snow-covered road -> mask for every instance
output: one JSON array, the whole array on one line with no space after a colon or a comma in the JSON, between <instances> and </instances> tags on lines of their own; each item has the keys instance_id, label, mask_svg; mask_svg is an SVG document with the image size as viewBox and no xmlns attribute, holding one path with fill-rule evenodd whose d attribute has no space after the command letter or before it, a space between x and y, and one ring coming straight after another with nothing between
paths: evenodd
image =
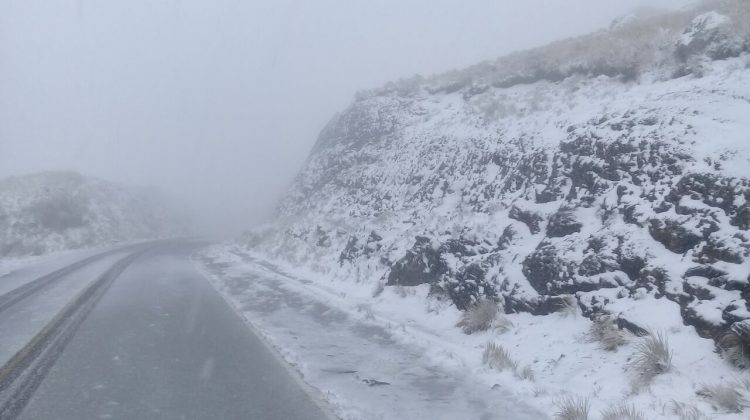
<instances>
[{"instance_id":1,"label":"snow-covered road","mask_svg":"<svg viewBox=\"0 0 750 420\"><path fill-rule=\"evenodd\" d=\"M87 419L106 418L129 419L329 419L314 395L265 343L254 334L194 267L188 256L197 248L195 244L179 244L152 249L131 261L118 254L85 269L109 273L113 280L105 291L62 346L62 351L53 357L51 368L43 370L42 379L21 410L9 410L0 415L1 419Z\"/></svg>"}]
</instances>

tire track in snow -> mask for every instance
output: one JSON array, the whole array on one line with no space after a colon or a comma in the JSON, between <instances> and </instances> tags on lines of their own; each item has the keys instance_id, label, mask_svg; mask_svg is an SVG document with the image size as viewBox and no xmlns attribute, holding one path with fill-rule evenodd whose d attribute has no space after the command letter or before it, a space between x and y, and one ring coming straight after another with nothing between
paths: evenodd
<instances>
[{"instance_id":1,"label":"tire track in snow","mask_svg":"<svg viewBox=\"0 0 750 420\"><path fill-rule=\"evenodd\" d=\"M59 269L22 285L0 296L0 314L19 303L53 285L67 275L114 254L125 251L133 250L142 245L133 245L108 251L94 255Z\"/></svg>"},{"instance_id":2,"label":"tire track in snow","mask_svg":"<svg viewBox=\"0 0 750 420\"><path fill-rule=\"evenodd\" d=\"M23 348L12 357L0 370L0 420L11 420L17 418L27 403L80 325L113 283L134 260L150 248L133 253L121 259L81 292L68 304ZM102 258L102 254L91 258ZM110 255L120 250L104 254Z\"/></svg>"}]
</instances>

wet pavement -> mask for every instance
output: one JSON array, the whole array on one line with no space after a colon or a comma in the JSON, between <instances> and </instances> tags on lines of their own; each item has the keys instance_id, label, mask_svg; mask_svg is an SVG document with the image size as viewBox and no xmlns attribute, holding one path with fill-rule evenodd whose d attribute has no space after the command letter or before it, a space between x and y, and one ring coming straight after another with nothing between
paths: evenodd
<instances>
[{"instance_id":1,"label":"wet pavement","mask_svg":"<svg viewBox=\"0 0 750 420\"><path fill-rule=\"evenodd\" d=\"M69 420L92 419L304 419L315 420L329 418L300 381L252 331L197 270L189 258L192 247L178 246L148 254L138 259L120 276L82 324L21 414L22 419L50 419Z\"/></svg>"}]
</instances>

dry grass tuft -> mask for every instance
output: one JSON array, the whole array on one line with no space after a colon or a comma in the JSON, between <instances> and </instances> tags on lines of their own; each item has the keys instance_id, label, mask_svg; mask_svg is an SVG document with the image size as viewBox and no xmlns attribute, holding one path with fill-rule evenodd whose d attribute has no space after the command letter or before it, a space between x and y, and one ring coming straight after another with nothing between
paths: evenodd
<instances>
[{"instance_id":1,"label":"dry grass tuft","mask_svg":"<svg viewBox=\"0 0 750 420\"><path fill-rule=\"evenodd\" d=\"M555 420L589 420L590 403L587 398L567 397L556 403L558 410L555 416Z\"/></svg>"},{"instance_id":2,"label":"dry grass tuft","mask_svg":"<svg viewBox=\"0 0 750 420\"><path fill-rule=\"evenodd\" d=\"M601 420L645 420L644 414L637 410L634 406L630 405L626 405L622 404L605 410L601 412Z\"/></svg>"},{"instance_id":3,"label":"dry grass tuft","mask_svg":"<svg viewBox=\"0 0 750 420\"><path fill-rule=\"evenodd\" d=\"M672 413L681 420L710 420L710 418L703 413L694 406L674 401L672 403Z\"/></svg>"},{"instance_id":4,"label":"dry grass tuft","mask_svg":"<svg viewBox=\"0 0 750 420\"><path fill-rule=\"evenodd\" d=\"M746 408L750 407L750 382L746 381L738 380L728 383L713 385L705 385L701 387L697 394L707 399L717 409L733 413L741 413Z\"/></svg>"},{"instance_id":5,"label":"dry grass tuft","mask_svg":"<svg viewBox=\"0 0 750 420\"><path fill-rule=\"evenodd\" d=\"M500 371L511 370L515 371L518 367L518 363L514 360L512 358L509 352L500 345L498 345L493 342L489 342L485 347L482 360L484 365L486 365L491 368Z\"/></svg>"},{"instance_id":6,"label":"dry grass tuft","mask_svg":"<svg viewBox=\"0 0 750 420\"><path fill-rule=\"evenodd\" d=\"M482 300L465 311L464 312L461 319L456 326L461 328L465 334L472 334L476 332L485 331L491 328L494 328L503 332L508 330L512 327L512 323L501 314L503 308L492 300Z\"/></svg>"},{"instance_id":7,"label":"dry grass tuft","mask_svg":"<svg viewBox=\"0 0 750 420\"><path fill-rule=\"evenodd\" d=\"M631 366L638 376L638 379L644 384L649 383L655 376L668 372L672 366L672 354L666 333L660 332L652 333L642 339L635 347L635 352L630 361Z\"/></svg>"}]
</instances>

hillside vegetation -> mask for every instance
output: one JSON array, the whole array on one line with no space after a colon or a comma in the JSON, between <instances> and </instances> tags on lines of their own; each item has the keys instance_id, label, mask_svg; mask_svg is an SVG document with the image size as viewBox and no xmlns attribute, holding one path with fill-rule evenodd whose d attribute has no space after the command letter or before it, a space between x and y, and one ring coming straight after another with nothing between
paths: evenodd
<instances>
[{"instance_id":1,"label":"hillside vegetation","mask_svg":"<svg viewBox=\"0 0 750 420\"><path fill-rule=\"evenodd\" d=\"M694 372L725 372L750 366L750 96L750 2L741 0L708 1L688 11L621 22L606 30L442 75L407 79L362 94L325 128L300 175L279 208L278 220L244 235L243 247L287 266L305 270L339 288L368 287L374 300L388 289L428 288L426 309L435 301L446 301L460 310L472 311L491 300L506 314L530 314L554 326L553 313L581 313L585 321L606 329L593 334L615 350L624 335L648 337L628 370L643 371L643 385L672 371L669 338L681 337L677 364L701 359ZM660 328L675 330L661 336Z\"/></svg>"}]
</instances>

